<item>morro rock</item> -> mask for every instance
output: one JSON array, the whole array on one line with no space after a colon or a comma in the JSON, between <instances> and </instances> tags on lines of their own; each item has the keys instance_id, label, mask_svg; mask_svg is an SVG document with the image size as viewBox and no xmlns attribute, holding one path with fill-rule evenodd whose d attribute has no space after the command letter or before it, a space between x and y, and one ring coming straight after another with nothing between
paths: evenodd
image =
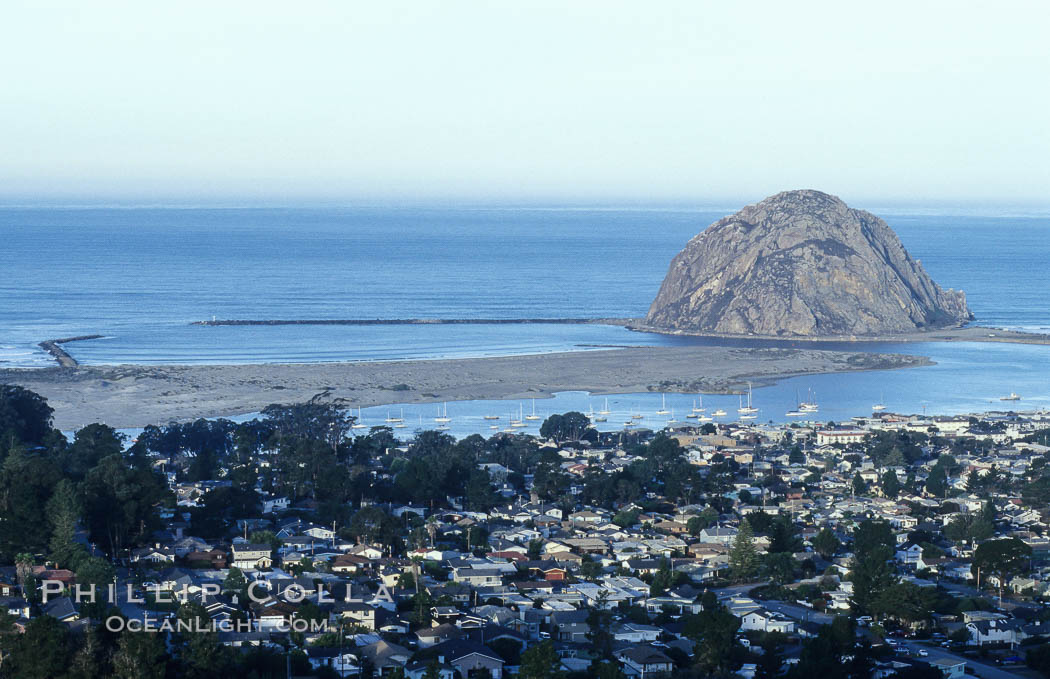
<instances>
[{"instance_id":1,"label":"morro rock","mask_svg":"<svg viewBox=\"0 0 1050 679\"><path fill-rule=\"evenodd\" d=\"M942 290L908 253L892 229L874 214L849 208L841 199L812 189L780 193L720 220L692 239L674 259L646 319L649 327L682 332L799 337L883 335L957 325L972 319L963 291Z\"/></svg>"}]
</instances>

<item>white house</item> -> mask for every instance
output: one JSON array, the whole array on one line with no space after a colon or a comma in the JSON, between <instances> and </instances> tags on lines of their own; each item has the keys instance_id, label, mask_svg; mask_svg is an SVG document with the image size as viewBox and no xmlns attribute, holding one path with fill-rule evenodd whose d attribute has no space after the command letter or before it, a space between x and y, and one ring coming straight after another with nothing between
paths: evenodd
<instances>
[{"instance_id":1,"label":"white house","mask_svg":"<svg viewBox=\"0 0 1050 679\"><path fill-rule=\"evenodd\" d=\"M232 565L242 570L252 570L263 569L271 567L273 563L271 546L268 544L236 544L231 547L232 557Z\"/></svg>"},{"instance_id":2,"label":"white house","mask_svg":"<svg viewBox=\"0 0 1050 679\"><path fill-rule=\"evenodd\" d=\"M789 635L795 631L795 622L779 613L761 609L748 612L742 616L740 629L746 631L753 630L765 632L781 632Z\"/></svg>"}]
</instances>

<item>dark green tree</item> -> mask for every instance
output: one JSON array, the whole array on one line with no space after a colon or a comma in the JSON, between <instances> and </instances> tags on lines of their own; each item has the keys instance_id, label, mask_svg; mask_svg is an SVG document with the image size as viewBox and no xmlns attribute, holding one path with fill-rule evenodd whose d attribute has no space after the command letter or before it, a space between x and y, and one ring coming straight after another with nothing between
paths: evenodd
<instances>
[{"instance_id":1,"label":"dark green tree","mask_svg":"<svg viewBox=\"0 0 1050 679\"><path fill-rule=\"evenodd\" d=\"M765 635L760 644L763 653L758 660L756 670L756 679L774 679L780 676L784 661L783 649L787 641L786 635L779 632L770 632Z\"/></svg>"},{"instance_id":2,"label":"dark green tree","mask_svg":"<svg viewBox=\"0 0 1050 679\"><path fill-rule=\"evenodd\" d=\"M986 579L993 574L999 581L999 589L1001 597L1004 584L1029 568L1032 550L1026 543L1019 539L1010 538L991 540L981 543L975 551L971 561L971 571L975 577Z\"/></svg>"},{"instance_id":3,"label":"dark green tree","mask_svg":"<svg viewBox=\"0 0 1050 679\"><path fill-rule=\"evenodd\" d=\"M129 547L150 533L157 525L156 507L171 497L166 484L161 476L147 469L133 469L119 453L102 459L99 464L88 472L82 485L83 505L86 520L92 539L103 546L111 553Z\"/></svg>"},{"instance_id":4,"label":"dark green tree","mask_svg":"<svg viewBox=\"0 0 1050 679\"><path fill-rule=\"evenodd\" d=\"M67 479L62 479L56 485L46 507L47 517L51 526L51 538L49 544L50 557L61 567L76 570L78 561L84 556L84 548L74 540L80 512L80 508L73 484Z\"/></svg>"},{"instance_id":5,"label":"dark green tree","mask_svg":"<svg viewBox=\"0 0 1050 679\"><path fill-rule=\"evenodd\" d=\"M896 499L900 492L901 486L899 479L895 471L891 470L887 470L883 476L882 481L882 491L885 496L892 499Z\"/></svg>"},{"instance_id":6,"label":"dark green tree","mask_svg":"<svg viewBox=\"0 0 1050 679\"><path fill-rule=\"evenodd\" d=\"M823 527L811 540L813 549L824 559L829 559L833 557L841 547L841 542L832 530L827 527Z\"/></svg>"},{"instance_id":7,"label":"dark green tree","mask_svg":"<svg viewBox=\"0 0 1050 679\"><path fill-rule=\"evenodd\" d=\"M522 653L519 676L523 679L553 679L561 675L560 669L560 659L552 643L548 640L530 647Z\"/></svg>"},{"instance_id":8,"label":"dark green tree","mask_svg":"<svg viewBox=\"0 0 1050 679\"><path fill-rule=\"evenodd\" d=\"M732 577L739 581L745 581L751 578L758 572L758 558L754 543L754 538L748 518L744 518L740 524L737 535L734 539L728 555L729 566Z\"/></svg>"},{"instance_id":9,"label":"dark green tree","mask_svg":"<svg viewBox=\"0 0 1050 679\"><path fill-rule=\"evenodd\" d=\"M50 679L63 676L69 666L73 652L73 646L66 627L53 617L42 615L32 619L27 623L23 634L5 634L0 642L3 646L5 656L2 668L6 676L21 679Z\"/></svg>"},{"instance_id":10,"label":"dark green tree","mask_svg":"<svg viewBox=\"0 0 1050 679\"><path fill-rule=\"evenodd\" d=\"M42 396L20 386L4 384L0 384L0 463L6 456L13 442L27 444L42 444L52 430L51 425L53 410Z\"/></svg>"},{"instance_id":11,"label":"dark green tree","mask_svg":"<svg viewBox=\"0 0 1050 679\"><path fill-rule=\"evenodd\" d=\"M574 440L579 440L590 427L590 419L585 415L577 411L572 411L562 414L556 414L549 416L540 426L540 436L558 442Z\"/></svg>"},{"instance_id":12,"label":"dark green tree","mask_svg":"<svg viewBox=\"0 0 1050 679\"><path fill-rule=\"evenodd\" d=\"M850 575L854 588L852 605L858 612L865 613L870 611L878 594L894 583L895 579L891 562L895 540L887 522L866 520L857 526L854 532L854 558Z\"/></svg>"},{"instance_id":13,"label":"dark green tree","mask_svg":"<svg viewBox=\"0 0 1050 679\"><path fill-rule=\"evenodd\" d=\"M159 633L151 632L134 632L126 631L120 635L112 660L113 676L117 679L164 679L166 674L167 658L164 642Z\"/></svg>"}]
</instances>

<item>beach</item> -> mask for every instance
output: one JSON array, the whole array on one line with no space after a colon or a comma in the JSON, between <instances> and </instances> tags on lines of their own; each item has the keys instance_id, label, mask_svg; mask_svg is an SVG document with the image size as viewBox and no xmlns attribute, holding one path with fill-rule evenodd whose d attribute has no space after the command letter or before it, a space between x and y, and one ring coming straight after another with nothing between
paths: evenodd
<instances>
[{"instance_id":1,"label":"beach","mask_svg":"<svg viewBox=\"0 0 1050 679\"><path fill-rule=\"evenodd\" d=\"M207 417L231 416L260 411L268 404L302 402L323 391L357 406L480 399L542 398L554 392L580 390L606 394L654 391L724 393L742 390L749 379L757 385L792 376L868 370L884 370L932 364L929 358L899 354L784 348L648 347L499 357L379 362L165 366L81 366L73 368L17 369L0 370L0 383L18 384L43 395L55 410L55 425L67 432L98 421L120 429Z\"/></svg>"}]
</instances>

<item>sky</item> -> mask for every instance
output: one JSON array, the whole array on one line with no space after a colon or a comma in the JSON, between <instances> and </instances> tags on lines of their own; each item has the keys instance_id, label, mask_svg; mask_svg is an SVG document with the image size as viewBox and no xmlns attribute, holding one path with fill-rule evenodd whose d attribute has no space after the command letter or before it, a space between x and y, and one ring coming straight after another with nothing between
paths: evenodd
<instances>
[{"instance_id":1,"label":"sky","mask_svg":"<svg viewBox=\"0 0 1050 679\"><path fill-rule=\"evenodd\" d=\"M864 205L1050 205L1050 11L1043 2L779 2L465 1L141 2L8 0L0 5L0 203L119 203L338 204L424 202L595 204L718 204L755 201L782 190L813 187Z\"/></svg>"}]
</instances>

